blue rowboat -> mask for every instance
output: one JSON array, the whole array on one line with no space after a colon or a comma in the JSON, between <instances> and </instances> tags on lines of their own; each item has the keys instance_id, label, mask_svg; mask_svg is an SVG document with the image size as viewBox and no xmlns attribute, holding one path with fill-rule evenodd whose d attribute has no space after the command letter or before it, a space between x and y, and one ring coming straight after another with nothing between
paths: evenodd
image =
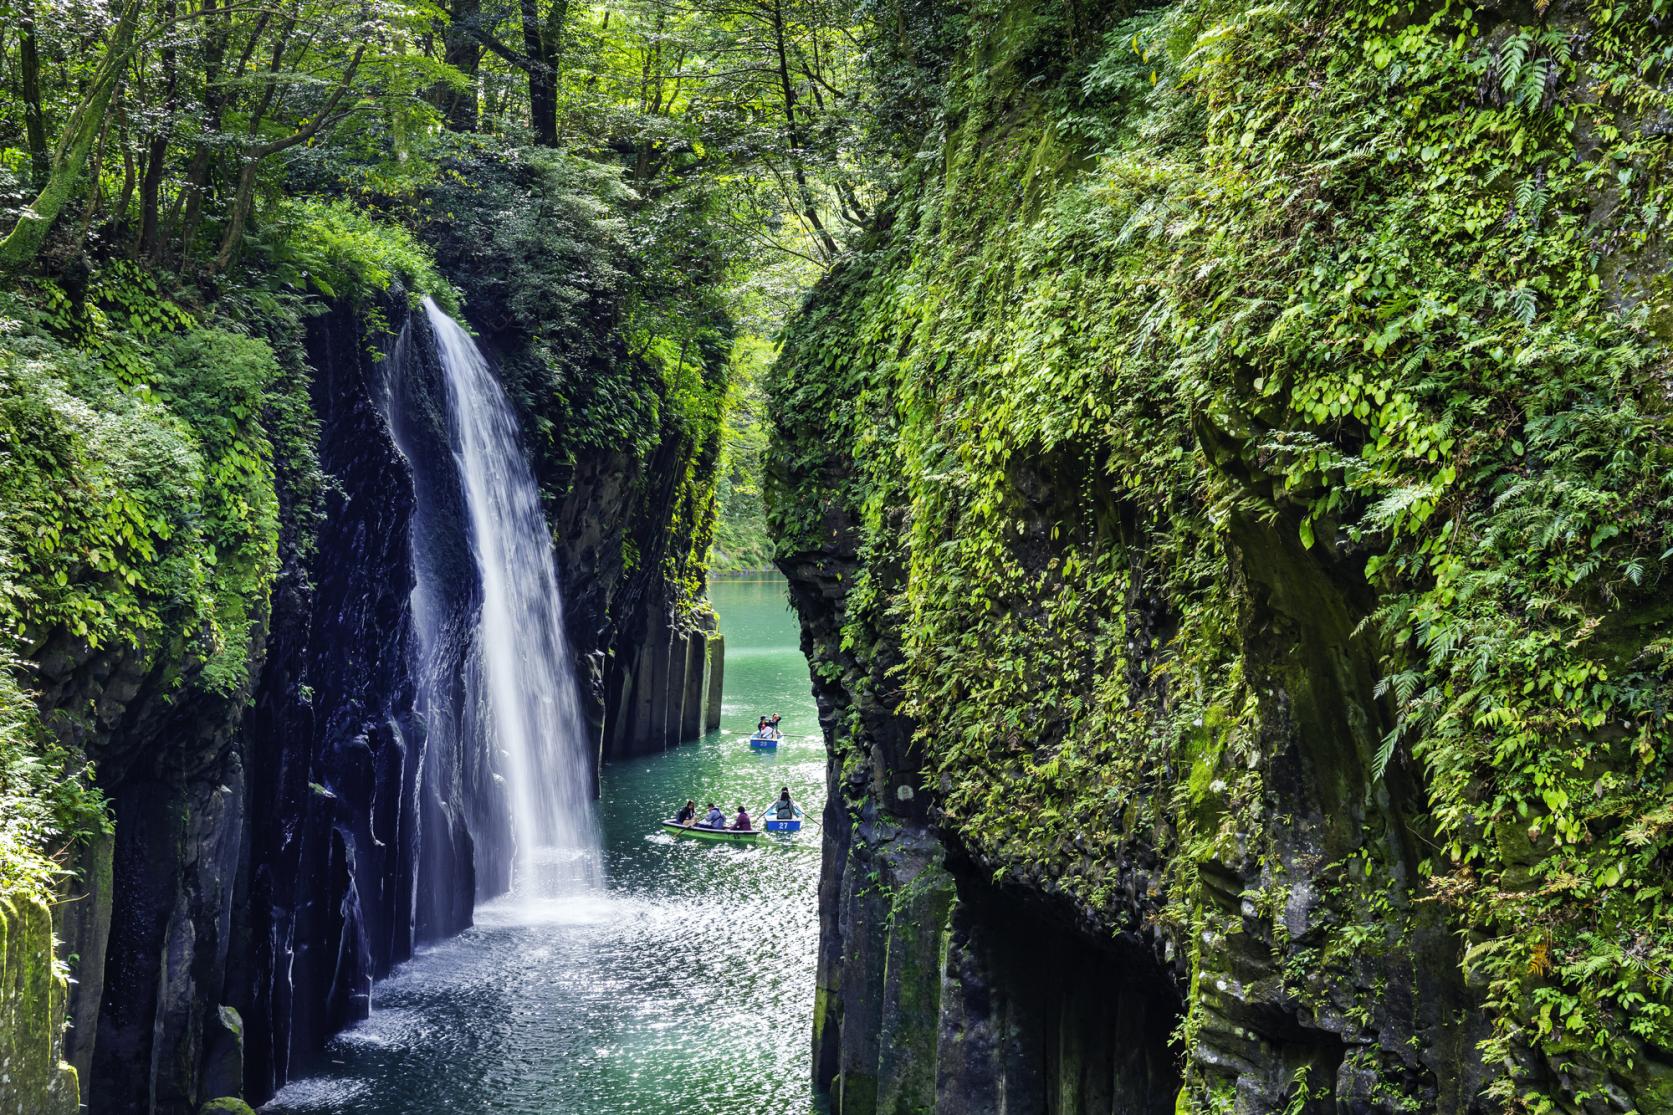
<instances>
[{"instance_id":1,"label":"blue rowboat","mask_svg":"<svg viewBox=\"0 0 1673 1115\"><path fill-rule=\"evenodd\" d=\"M799 832L803 821L799 818L785 820L769 819L764 822L764 827L767 832L793 833Z\"/></svg>"},{"instance_id":2,"label":"blue rowboat","mask_svg":"<svg viewBox=\"0 0 1673 1115\"><path fill-rule=\"evenodd\" d=\"M774 750L778 747L779 739L772 736L752 735L749 740L750 748L756 750Z\"/></svg>"}]
</instances>

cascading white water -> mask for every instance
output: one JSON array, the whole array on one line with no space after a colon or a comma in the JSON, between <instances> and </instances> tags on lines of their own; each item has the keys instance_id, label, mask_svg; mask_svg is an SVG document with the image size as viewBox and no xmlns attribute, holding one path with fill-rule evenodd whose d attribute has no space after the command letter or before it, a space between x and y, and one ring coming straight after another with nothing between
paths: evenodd
<instances>
[{"instance_id":1,"label":"cascading white water","mask_svg":"<svg viewBox=\"0 0 1673 1115\"><path fill-rule=\"evenodd\" d=\"M426 297L424 304L443 374L450 443L465 499L472 551L481 581L482 600L475 638L478 669L467 671L467 697L500 760L516 847L514 891L527 898L599 883L598 838L592 800L592 770L584 716L563 621L562 604L547 524L510 404L477 344L452 318Z\"/></svg>"}]
</instances>

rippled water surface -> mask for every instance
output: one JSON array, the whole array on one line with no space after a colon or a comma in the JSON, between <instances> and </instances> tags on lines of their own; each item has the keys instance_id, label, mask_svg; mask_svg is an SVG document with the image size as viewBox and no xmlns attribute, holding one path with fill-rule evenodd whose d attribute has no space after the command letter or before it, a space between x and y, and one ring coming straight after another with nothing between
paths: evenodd
<instances>
[{"instance_id":1,"label":"rippled water surface","mask_svg":"<svg viewBox=\"0 0 1673 1115\"><path fill-rule=\"evenodd\" d=\"M425 952L375 988L373 1017L332 1042L328 1072L291 1083L264 1111L385 1115L634 1115L667 1109L798 1115L814 1109L808 1077L817 921L818 834L811 823L794 843L740 849L652 834L657 820L689 796L733 810L741 800L755 810L786 784L812 818L823 805L823 751L795 626L780 581L721 581L712 592L727 642L723 731L660 755L611 765L604 773L601 809L608 885L599 896L532 904L505 899L479 910L475 928ZM782 712L787 739L776 754L751 752L743 741L760 713Z\"/></svg>"}]
</instances>

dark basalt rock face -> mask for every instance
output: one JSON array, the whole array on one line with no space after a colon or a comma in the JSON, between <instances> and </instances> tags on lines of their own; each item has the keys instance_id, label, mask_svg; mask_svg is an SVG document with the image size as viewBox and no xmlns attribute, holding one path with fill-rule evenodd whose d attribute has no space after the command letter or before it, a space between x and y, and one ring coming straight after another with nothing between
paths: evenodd
<instances>
[{"instance_id":1,"label":"dark basalt rock face","mask_svg":"<svg viewBox=\"0 0 1673 1115\"><path fill-rule=\"evenodd\" d=\"M248 725L258 764L251 841L250 953L246 1093L259 1099L311 1067L331 1034L366 1015L372 983L423 944L468 927L474 904L509 889L512 839L504 793L470 699L470 675L482 667L472 634L482 599L464 501L449 439L442 374L423 315L410 315L383 359L375 361L353 315L339 311L312 330L310 348L322 470L332 479L313 568L275 625L270 663ZM574 584L590 586L597 553L585 552L566 571ZM612 511L613 476L594 476L605 515ZM585 507L591 491L572 496Z\"/></svg>"},{"instance_id":2,"label":"dark basalt rock face","mask_svg":"<svg viewBox=\"0 0 1673 1115\"><path fill-rule=\"evenodd\" d=\"M81 855L76 907L59 914L58 933L80 950L74 955L65 1056L82 1073L84 1101L92 1112L196 1110L203 1044L227 995L235 907L241 895L241 843L247 799L245 752L238 732L239 714L249 692L212 693L193 687L181 672L182 648L91 648L62 634L36 654L37 701L48 724L96 763L98 782L110 800L116 826L114 842L98 841ZM258 640L248 651L258 664L263 648Z\"/></svg>"},{"instance_id":3,"label":"dark basalt rock face","mask_svg":"<svg viewBox=\"0 0 1673 1115\"><path fill-rule=\"evenodd\" d=\"M413 887L416 834L412 695L409 537L414 479L393 444L380 411L380 376L354 311L343 307L310 324L308 344L321 464L334 483L307 567L297 561L293 541L250 648L252 688L218 695L192 685L183 647L88 650L63 639L37 654L38 699L49 723L93 760L114 814L115 837L84 850L73 901L60 913L58 930L74 960L65 1056L80 1071L83 1103L94 1113L194 1113L210 1099L242 1091L260 1099L305 1063L331 1032L365 1014L371 981L410 953L415 937ZM469 923L469 846L457 860L465 883L449 909L424 925L436 936Z\"/></svg>"},{"instance_id":4,"label":"dark basalt rock face","mask_svg":"<svg viewBox=\"0 0 1673 1115\"><path fill-rule=\"evenodd\" d=\"M457 785L419 782L429 739L415 708L417 650L413 619L415 484L447 485L428 468L414 468L397 447L385 414L388 362L373 363L355 315L345 308L313 323L308 337L321 470L332 479L311 567L286 578L278 592L269 661L247 722L252 768L244 1014L247 1089L259 1098L305 1069L331 1033L367 1014L371 983L410 954L415 942L467 926L474 891L468 831L442 823L463 807ZM450 619L467 623L474 587L467 556ZM444 443L424 459L447 461ZM414 883L422 875L428 882L418 903Z\"/></svg>"},{"instance_id":5,"label":"dark basalt rock face","mask_svg":"<svg viewBox=\"0 0 1673 1115\"><path fill-rule=\"evenodd\" d=\"M466 692L469 672L480 669L471 635L482 594L469 544L468 517L449 441L441 370L423 317L391 305L384 312L400 333L378 360L355 315L343 309L315 322L308 340L321 469L331 480L312 569L288 579L279 597L267 668L247 723L253 761L245 995L245 1094L258 1100L310 1068L330 1035L367 1013L372 983L423 944L468 927L474 904L509 888L510 817ZM554 518L571 631L597 711L607 675L616 686L683 695L650 669L651 652L674 641L652 624L618 629L613 614L643 615L669 591L661 581L662 523L688 448L673 443L640 476L626 455L585 458L574 468ZM618 580L615 563L624 545L637 545L651 572ZM702 646L699 632L682 634L679 647Z\"/></svg>"},{"instance_id":6,"label":"dark basalt rock face","mask_svg":"<svg viewBox=\"0 0 1673 1115\"><path fill-rule=\"evenodd\" d=\"M1086 920L1072 905L1030 885L996 887L963 849L945 842L931 825L931 795L921 792L920 754L891 679L899 645L882 638L860 652L840 634L858 568L853 523L832 503L819 532L826 546L782 559L813 671L814 693L830 751L820 902L822 922L813 1041L815 1083L830 1095L835 1115L929 1112L939 1115L1007 1111L1096 1115L1164 1115L1173 1111L1180 1083L1175 1032L1182 1010L1176 973L1154 948L1155 939ZM884 565L876 570L888 585L901 571Z\"/></svg>"},{"instance_id":7,"label":"dark basalt rock face","mask_svg":"<svg viewBox=\"0 0 1673 1115\"><path fill-rule=\"evenodd\" d=\"M465 698L467 671L477 669L472 631L482 599L478 574L469 544L468 515L449 440L443 378L426 317L414 313L396 342L381 375L382 407L393 441L410 473L416 498L410 526L413 591L410 614L417 670L431 670L432 676L415 678L414 718L402 730L417 746L412 766L425 789L414 805L418 878L449 881L452 885L421 888L412 901L414 932L417 941L435 940L470 925L471 900L504 893L511 881L484 866L510 863L511 836L503 789L495 780L486 749L474 745L476 712Z\"/></svg>"}]
</instances>

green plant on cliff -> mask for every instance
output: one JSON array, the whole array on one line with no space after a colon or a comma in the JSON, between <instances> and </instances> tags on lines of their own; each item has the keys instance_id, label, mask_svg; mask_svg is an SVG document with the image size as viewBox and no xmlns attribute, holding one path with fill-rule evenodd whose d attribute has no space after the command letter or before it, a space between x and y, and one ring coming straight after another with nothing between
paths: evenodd
<instances>
[{"instance_id":1,"label":"green plant on cliff","mask_svg":"<svg viewBox=\"0 0 1673 1115\"><path fill-rule=\"evenodd\" d=\"M55 287L43 286L38 304L14 301L9 343L0 358L0 375L6 376L6 425L0 444L7 463L0 546L9 556L0 613L8 637L31 647L62 633L90 645L133 644L154 655L178 639L192 645L200 685L226 693L246 681L254 619L276 567L277 521L270 448L260 414L278 368L266 344L222 329L199 327L191 315L158 293L149 279L117 267L113 276L96 278L88 302L76 308Z\"/></svg>"},{"instance_id":2,"label":"green plant on cliff","mask_svg":"<svg viewBox=\"0 0 1673 1115\"><path fill-rule=\"evenodd\" d=\"M1365 723L1343 739L1338 773L1365 799L1391 764L1412 763L1426 792L1427 894L1383 895L1381 849L1343 878L1330 932L1360 941L1314 979L1352 982L1351 964L1420 896L1438 903L1471 942L1463 967L1486 984L1494 1096L1509 1108L1551 1110L1554 1072L1529 1067L1519 1048L1583 1066L1574 1095L1622 1082L1651 1094L1650 1058L1673 1050L1673 928L1665 882L1673 841L1667 566L1673 493L1665 393L1668 292L1659 262L1673 196L1656 121L1671 111L1663 3L1555 5L1518 16L1457 3L1293 2L1248 6L1205 0L1097 22L1045 7L991 5L948 84L944 146L910 173L884 233L830 278L787 341L774 414L795 432L773 518L789 553L818 551L833 502L861 524L859 579L845 601L844 646L866 657L884 640L904 647L904 689L946 827L1010 877L1049 877L1082 899L1112 901L1097 868L1144 844L1169 857L1168 885L1152 912L1188 940L1213 928L1196 873L1268 823L1260 748L1274 706L1247 674L1245 573L1279 586L1348 569L1374 606L1339 623L1341 641L1381 660L1386 704L1359 693ZM1279 676L1296 693L1320 680Z\"/></svg>"},{"instance_id":3,"label":"green plant on cliff","mask_svg":"<svg viewBox=\"0 0 1673 1115\"><path fill-rule=\"evenodd\" d=\"M302 546L319 486L305 381L294 373L300 307L283 289L290 277L276 266L268 287L245 290L223 307L242 310L237 324L168 296L156 275L118 259L92 272L77 299L45 278L0 299L0 651L7 659L0 677L0 889L48 899L73 845L109 824L84 769L43 727L27 690L33 671L21 658L49 655L57 669L100 651L163 666L170 684L234 699L249 685L252 653L262 638L283 528ZM445 296L447 288L408 234L330 208L317 208L294 227L309 245L280 250L281 259L310 259L316 276L330 275L355 297L369 298L395 283ZM291 524L281 523L280 492L287 498Z\"/></svg>"},{"instance_id":4,"label":"green plant on cliff","mask_svg":"<svg viewBox=\"0 0 1673 1115\"><path fill-rule=\"evenodd\" d=\"M90 784L89 775L46 732L9 669L0 669L0 898L22 897L39 902L51 902L66 871L66 856L73 844L110 830L103 798Z\"/></svg>"},{"instance_id":5,"label":"green plant on cliff","mask_svg":"<svg viewBox=\"0 0 1673 1115\"><path fill-rule=\"evenodd\" d=\"M281 432L287 467L300 474L312 458L311 429L295 412L306 411L306 384L283 372L269 337L287 340L299 327L299 307L282 297L285 284L340 284L345 295L368 300L394 284L447 299L451 291L409 233L335 206L302 204L289 228L294 243L273 236L271 284L232 301L247 314L239 323L184 308L151 273L120 259L95 270L77 301L50 279L0 303L0 374L6 386L0 412L0 567L0 630L23 647L38 647L58 631L98 647L121 641L161 649L156 637L191 642L202 685L227 693L245 682L252 631L276 568L279 523L270 424Z\"/></svg>"},{"instance_id":6,"label":"green plant on cliff","mask_svg":"<svg viewBox=\"0 0 1673 1115\"><path fill-rule=\"evenodd\" d=\"M397 285L410 296L431 295L448 313L460 312L458 293L438 272L432 252L416 240L409 230L345 199L306 198L284 202L254 241L263 263L263 279L302 291L313 290L331 299L342 298L366 307Z\"/></svg>"}]
</instances>

